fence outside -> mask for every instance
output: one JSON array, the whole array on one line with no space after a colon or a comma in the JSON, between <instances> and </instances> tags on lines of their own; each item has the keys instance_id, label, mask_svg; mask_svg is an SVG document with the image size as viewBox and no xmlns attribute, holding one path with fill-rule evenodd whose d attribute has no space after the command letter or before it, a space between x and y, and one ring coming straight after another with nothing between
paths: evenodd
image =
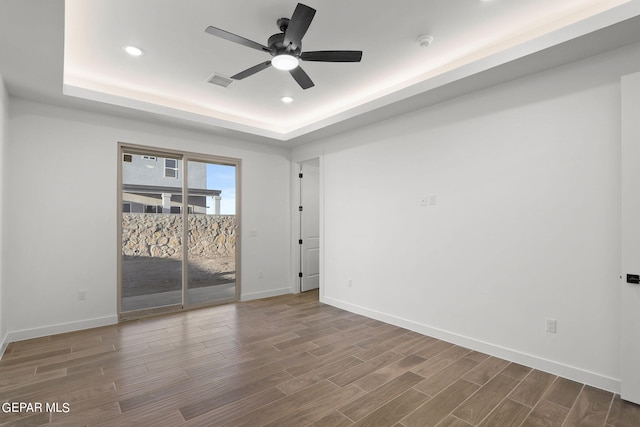
<instances>
[{"instance_id":1,"label":"fence outside","mask_svg":"<svg viewBox=\"0 0 640 427\"><path fill-rule=\"evenodd\" d=\"M126 256L139 256L169 258L182 258L182 215L168 214L157 214L123 213L122 222L122 254ZM188 215L188 251L189 257L202 258L208 258L218 256L231 256L235 255L236 233L236 218L232 215Z\"/></svg>"}]
</instances>

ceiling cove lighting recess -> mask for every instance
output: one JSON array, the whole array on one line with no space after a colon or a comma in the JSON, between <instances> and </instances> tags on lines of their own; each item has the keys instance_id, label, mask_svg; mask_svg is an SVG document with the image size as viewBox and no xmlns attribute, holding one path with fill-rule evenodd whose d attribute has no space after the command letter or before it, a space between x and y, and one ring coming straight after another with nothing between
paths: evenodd
<instances>
[{"instance_id":1,"label":"ceiling cove lighting recess","mask_svg":"<svg viewBox=\"0 0 640 427\"><path fill-rule=\"evenodd\" d=\"M271 63L276 69L283 70L292 70L298 66L298 59L291 55L285 54L281 54L276 56L272 59Z\"/></svg>"},{"instance_id":2,"label":"ceiling cove lighting recess","mask_svg":"<svg viewBox=\"0 0 640 427\"><path fill-rule=\"evenodd\" d=\"M127 45L123 47L123 48L126 53L132 56L137 57L141 56L144 54L143 50L135 46L129 45Z\"/></svg>"}]
</instances>

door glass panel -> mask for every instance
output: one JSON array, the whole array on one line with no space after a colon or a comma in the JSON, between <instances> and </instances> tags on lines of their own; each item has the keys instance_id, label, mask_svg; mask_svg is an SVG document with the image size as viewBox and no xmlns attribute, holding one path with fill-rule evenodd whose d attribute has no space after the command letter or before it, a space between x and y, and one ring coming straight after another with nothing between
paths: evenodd
<instances>
[{"instance_id":1,"label":"door glass panel","mask_svg":"<svg viewBox=\"0 0 640 427\"><path fill-rule=\"evenodd\" d=\"M188 269L187 304L195 305L230 300L234 300L236 296L236 206L235 200L236 178L236 166L196 161L188 161L188 256Z\"/></svg>"},{"instance_id":2,"label":"door glass panel","mask_svg":"<svg viewBox=\"0 0 640 427\"><path fill-rule=\"evenodd\" d=\"M181 213L182 201L181 160L157 156L150 154L124 154L122 158L122 245L121 312L147 310L175 305L182 306L182 259L183 219ZM166 164L171 164L175 176L166 174Z\"/></svg>"}]
</instances>

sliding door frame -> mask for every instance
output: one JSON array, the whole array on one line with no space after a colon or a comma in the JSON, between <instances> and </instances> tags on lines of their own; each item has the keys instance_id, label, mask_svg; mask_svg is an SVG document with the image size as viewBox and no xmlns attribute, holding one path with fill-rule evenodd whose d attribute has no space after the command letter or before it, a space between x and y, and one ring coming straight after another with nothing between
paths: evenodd
<instances>
[{"instance_id":1,"label":"sliding door frame","mask_svg":"<svg viewBox=\"0 0 640 427\"><path fill-rule=\"evenodd\" d=\"M130 320L147 316L172 312L188 310L217 305L239 300L241 293L241 173L242 159L176 150L119 142L118 147L117 180L117 296L117 307L118 317L120 321ZM182 191L182 221L183 225L182 234L182 302L179 306L175 304L156 308L136 310L122 313L122 225L123 215L122 208L123 200L122 189L123 157L124 153L134 154L154 155L158 157L176 158L182 160L183 170L181 179ZM233 300L222 300L189 305L187 296L188 288L188 235L189 231L188 222L188 165L190 161L235 166L235 227L236 231L235 248L235 295Z\"/></svg>"}]
</instances>

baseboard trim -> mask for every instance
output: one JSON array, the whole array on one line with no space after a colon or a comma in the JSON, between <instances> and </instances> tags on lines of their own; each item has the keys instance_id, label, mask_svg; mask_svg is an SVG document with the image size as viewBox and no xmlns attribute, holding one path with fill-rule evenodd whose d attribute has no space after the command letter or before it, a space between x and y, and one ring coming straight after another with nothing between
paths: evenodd
<instances>
[{"instance_id":1,"label":"baseboard trim","mask_svg":"<svg viewBox=\"0 0 640 427\"><path fill-rule=\"evenodd\" d=\"M517 363L582 383L615 393L620 393L620 380L557 362L496 345L422 324L395 316L342 301L331 297L321 296L320 301L324 303L347 311L400 327L477 351Z\"/></svg>"},{"instance_id":2,"label":"baseboard trim","mask_svg":"<svg viewBox=\"0 0 640 427\"><path fill-rule=\"evenodd\" d=\"M5 334L5 335L0 342L0 360L1 360L7 347L9 342L8 338L8 334Z\"/></svg>"},{"instance_id":3,"label":"baseboard trim","mask_svg":"<svg viewBox=\"0 0 640 427\"><path fill-rule=\"evenodd\" d=\"M64 323L29 329L20 330L7 333L5 340L2 354L4 354L4 350L9 343L63 333L76 331L98 327L112 325L118 323L118 315L113 315L72 322Z\"/></svg>"},{"instance_id":4,"label":"baseboard trim","mask_svg":"<svg viewBox=\"0 0 640 427\"><path fill-rule=\"evenodd\" d=\"M292 293L291 288L281 288L265 291L257 292L242 294L240 300L242 301L246 301L271 297L283 295Z\"/></svg>"}]
</instances>

